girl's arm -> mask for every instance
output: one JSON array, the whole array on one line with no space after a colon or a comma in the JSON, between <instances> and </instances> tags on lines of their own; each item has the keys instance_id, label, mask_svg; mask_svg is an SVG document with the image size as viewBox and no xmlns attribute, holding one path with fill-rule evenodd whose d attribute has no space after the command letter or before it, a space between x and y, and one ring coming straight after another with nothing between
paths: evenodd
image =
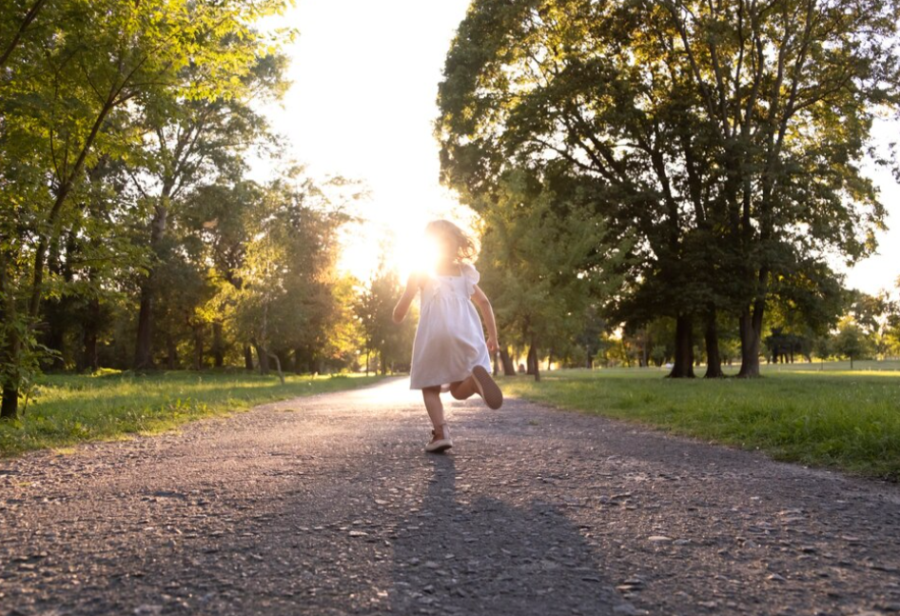
<instances>
[{"instance_id":1,"label":"girl's arm","mask_svg":"<svg viewBox=\"0 0 900 616\"><path fill-rule=\"evenodd\" d=\"M487 328L488 332L487 346L490 353L496 353L499 349L499 339L495 317L490 301L482 290L475 284L472 299L479 308Z\"/></svg>"},{"instance_id":2,"label":"girl's arm","mask_svg":"<svg viewBox=\"0 0 900 616\"><path fill-rule=\"evenodd\" d=\"M419 277L415 274L411 274L408 279L405 291L394 308L392 317L395 324L401 323L405 318L408 312L410 306L419 288Z\"/></svg>"}]
</instances>

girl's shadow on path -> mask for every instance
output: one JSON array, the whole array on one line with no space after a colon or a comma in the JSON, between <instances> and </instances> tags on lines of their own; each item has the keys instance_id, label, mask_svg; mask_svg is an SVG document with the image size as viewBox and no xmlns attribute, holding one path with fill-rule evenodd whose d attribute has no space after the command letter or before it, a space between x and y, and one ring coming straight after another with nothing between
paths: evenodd
<instances>
[{"instance_id":1,"label":"girl's shadow on path","mask_svg":"<svg viewBox=\"0 0 900 616\"><path fill-rule=\"evenodd\" d=\"M470 501L465 478L458 487L457 462L452 455L432 456L427 457L432 473L420 510L411 512L400 525L394 544L394 583L389 601L395 613L505 614L550 616L556 614L613 614L615 592L602 574L578 528L553 505L532 499L524 509L494 497L478 496Z\"/></svg>"}]
</instances>

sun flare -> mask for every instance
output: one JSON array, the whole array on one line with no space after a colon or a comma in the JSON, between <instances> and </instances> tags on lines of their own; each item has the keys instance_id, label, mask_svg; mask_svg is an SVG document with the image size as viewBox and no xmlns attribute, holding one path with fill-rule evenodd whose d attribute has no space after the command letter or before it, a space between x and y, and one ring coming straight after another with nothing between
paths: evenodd
<instances>
[{"instance_id":1,"label":"sun flare","mask_svg":"<svg viewBox=\"0 0 900 616\"><path fill-rule=\"evenodd\" d=\"M406 216L401 220L383 223L370 220L349 228L344 238L339 268L362 280L367 280L376 272L382 262L386 269L395 271L403 282L415 272L434 273L441 255L439 247L434 239L426 235L425 230L427 223L438 218L450 218L468 233L471 232L472 220L460 220L463 216L435 215L432 211Z\"/></svg>"}]
</instances>

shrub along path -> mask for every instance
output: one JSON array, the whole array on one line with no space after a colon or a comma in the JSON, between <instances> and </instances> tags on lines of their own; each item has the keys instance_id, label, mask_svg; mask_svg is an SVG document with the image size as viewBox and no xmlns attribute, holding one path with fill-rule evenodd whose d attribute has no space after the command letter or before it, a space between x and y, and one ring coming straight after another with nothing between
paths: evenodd
<instances>
[{"instance_id":1,"label":"shrub along path","mask_svg":"<svg viewBox=\"0 0 900 616\"><path fill-rule=\"evenodd\" d=\"M661 434L600 417L553 410L515 399L494 413L473 402L452 404L453 454L431 457L421 450L427 437L425 413L403 380L392 380L372 388L269 404L250 413L187 424L181 432L123 442L88 444L67 455L36 451L16 460L0 460L0 614L592 614L847 614L900 611L900 487L774 462L763 456Z\"/></svg>"}]
</instances>

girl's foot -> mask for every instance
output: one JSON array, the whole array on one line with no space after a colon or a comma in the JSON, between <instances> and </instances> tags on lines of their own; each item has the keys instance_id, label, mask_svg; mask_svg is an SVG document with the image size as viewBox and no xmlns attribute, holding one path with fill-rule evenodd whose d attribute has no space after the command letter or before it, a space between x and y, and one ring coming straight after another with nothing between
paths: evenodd
<instances>
[{"instance_id":1,"label":"girl's foot","mask_svg":"<svg viewBox=\"0 0 900 616\"><path fill-rule=\"evenodd\" d=\"M426 445L426 451L432 453L442 453L453 446L452 441L447 430L446 424L442 424L437 430L432 430L432 441Z\"/></svg>"},{"instance_id":2,"label":"girl's foot","mask_svg":"<svg viewBox=\"0 0 900 616\"><path fill-rule=\"evenodd\" d=\"M503 400L502 392L487 370L480 366L476 366L473 370L472 375L479 393L490 409L498 409L502 406Z\"/></svg>"}]
</instances>

